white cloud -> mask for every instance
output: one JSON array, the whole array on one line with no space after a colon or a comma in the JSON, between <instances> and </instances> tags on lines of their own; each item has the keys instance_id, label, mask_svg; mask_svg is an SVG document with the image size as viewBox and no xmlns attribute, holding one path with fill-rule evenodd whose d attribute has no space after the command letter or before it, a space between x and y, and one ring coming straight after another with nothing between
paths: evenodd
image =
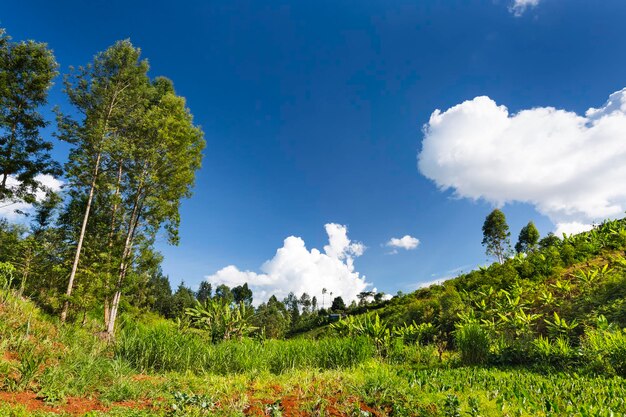
<instances>
[{"instance_id":1,"label":"white cloud","mask_svg":"<svg viewBox=\"0 0 626 417\"><path fill-rule=\"evenodd\" d=\"M514 0L510 7L509 6L509 11L518 17L522 16L527 9L535 7L539 4L540 0Z\"/></svg>"},{"instance_id":2,"label":"white cloud","mask_svg":"<svg viewBox=\"0 0 626 417\"><path fill-rule=\"evenodd\" d=\"M455 106L443 112L435 110L424 128L424 138L418 160L419 170L443 189L454 189L456 196L473 199L484 199L499 206L514 201L532 204L541 213L549 217L559 230L568 231L581 230L591 223L623 216L626 208L626 88L611 95L603 107L589 109L584 116L550 107L534 108L510 115L505 106L499 106L489 97L478 97Z\"/></svg>"},{"instance_id":3,"label":"white cloud","mask_svg":"<svg viewBox=\"0 0 626 417\"><path fill-rule=\"evenodd\" d=\"M330 294L322 295L322 289L326 288L328 293L332 292L334 297L340 296L347 302L356 299L356 295L371 286L364 277L354 270L354 259L364 253L365 245L348 239L346 226L332 223L324 225L328 236L329 244L324 247L324 253L314 248L309 251L300 237L291 236L286 238L282 248L279 248L273 258L265 262L261 267L261 273L240 270L234 265L228 266L205 278L214 286L226 283L230 288L247 283L253 291L255 306L265 301L272 295L276 295L278 299L282 299L292 292L299 296L304 292L317 297L320 307L324 297L326 308L330 305Z\"/></svg>"},{"instance_id":4,"label":"white cloud","mask_svg":"<svg viewBox=\"0 0 626 417\"><path fill-rule=\"evenodd\" d=\"M396 254L398 249L412 250L417 248L420 243L419 239L416 238L409 235L406 235L401 238L391 238L386 244L386 246L394 248L391 254Z\"/></svg>"},{"instance_id":5,"label":"white cloud","mask_svg":"<svg viewBox=\"0 0 626 417\"><path fill-rule=\"evenodd\" d=\"M563 223L559 223L554 233L557 237L561 238L564 234L568 236L571 235L580 233L591 230L594 226L591 224L586 224L574 221L574 222Z\"/></svg>"},{"instance_id":6,"label":"white cloud","mask_svg":"<svg viewBox=\"0 0 626 417\"><path fill-rule=\"evenodd\" d=\"M30 212L33 208L32 204L26 203L22 201L0 201L0 218L5 218L12 221L18 220L23 217L17 212ZM45 188L56 192L60 191L63 184L63 182L50 175L39 174L35 178L45 189L37 189L36 198L39 202L44 199L46 193ZM19 186L19 181L12 177L7 177L7 187L10 188Z\"/></svg>"}]
</instances>

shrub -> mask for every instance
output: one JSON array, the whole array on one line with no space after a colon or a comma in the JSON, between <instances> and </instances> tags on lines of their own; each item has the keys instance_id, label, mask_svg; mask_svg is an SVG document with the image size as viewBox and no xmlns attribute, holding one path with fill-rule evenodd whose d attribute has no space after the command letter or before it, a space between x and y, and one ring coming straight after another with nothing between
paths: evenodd
<instances>
[{"instance_id":1,"label":"shrub","mask_svg":"<svg viewBox=\"0 0 626 417\"><path fill-rule=\"evenodd\" d=\"M458 325L455 334L456 347L460 352L462 362L467 365L474 365L483 364L487 361L489 353L490 341L487 331L481 327L477 322L469 322L467 323Z\"/></svg>"},{"instance_id":2,"label":"shrub","mask_svg":"<svg viewBox=\"0 0 626 417\"><path fill-rule=\"evenodd\" d=\"M613 329L609 327L605 329L593 329L586 332L582 340L581 349L583 355L593 370L612 374L616 374L622 377L626 377L626 331L619 329Z\"/></svg>"},{"instance_id":3,"label":"shrub","mask_svg":"<svg viewBox=\"0 0 626 417\"><path fill-rule=\"evenodd\" d=\"M579 357L578 350L572 347L568 339L564 337L560 336L553 341L540 336L540 337L532 341L531 355L536 362L560 368L565 368L574 365Z\"/></svg>"}]
</instances>

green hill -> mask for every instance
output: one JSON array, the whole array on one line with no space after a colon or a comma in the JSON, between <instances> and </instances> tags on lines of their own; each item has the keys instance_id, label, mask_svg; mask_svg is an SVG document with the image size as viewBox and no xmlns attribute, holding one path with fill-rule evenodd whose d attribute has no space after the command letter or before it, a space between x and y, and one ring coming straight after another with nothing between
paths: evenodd
<instances>
[{"instance_id":1,"label":"green hill","mask_svg":"<svg viewBox=\"0 0 626 417\"><path fill-rule=\"evenodd\" d=\"M355 317L357 321L366 316L378 316L389 329L412 323L416 325L432 324L432 333L423 336L425 343L436 340L452 348L460 328L470 323L489 336L490 360L499 363L529 363L536 362L540 345L549 351L558 344L566 357L561 364L580 358L580 349L590 342L593 332L598 329L607 330L623 338L622 328L626 327L626 219L606 222L587 232L559 239L552 235L543 239L536 250L509 258L501 264L496 263L446 281L440 285L432 285L401 297L395 297L383 306Z\"/></svg>"}]
</instances>

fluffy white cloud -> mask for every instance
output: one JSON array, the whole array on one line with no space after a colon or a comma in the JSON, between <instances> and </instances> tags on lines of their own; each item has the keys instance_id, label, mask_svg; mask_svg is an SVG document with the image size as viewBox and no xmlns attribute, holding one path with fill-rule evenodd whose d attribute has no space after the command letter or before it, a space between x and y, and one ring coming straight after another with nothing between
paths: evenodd
<instances>
[{"instance_id":1,"label":"fluffy white cloud","mask_svg":"<svg viewBox=\"0 0 626 417\"><path fill-rule=\"evenodd\" d=\"M509 9L511 13L518 17L522 16L527 9L535 7L539 4L540 0L514 0Z\"/></svg>"},{"instance_id":2,"label":"fluffy white cloud","mask_svg":"<svg viewBox=\"0 0 626 417\"><path fill-rule=\"evenodd\" d=\"M571 235L580 233L591 230L594 226L591 224L586 224L574 221L574 222L563 223L559 223L555 231L555 235L559 237L563 236L563 234L567 235Z\"/></svg>"},{"instance_id":3,"label":"fluffy white cloud","mask_svg":"<svg viewBox=\"0 0 626 417\"><path fill-rule=\"evenodd\" d=\"M418 239L409 235L406 235L401 238L391 238L386 244L386 246L394 248L394 250L390 253L394 254L397 253L397 249L413 250L417 248L420 242Z\"/></svg>"},{"instance_id":4,"label":"fluffy white cloud","mask_svg":"<svg viewBox=\"0 0 626 417\"><path fill-rule=\"evenodd\" d=\"M534 108L510 115L505 106L499 106L489 97L478 97L455 106L443 112L435 110L424 128L424 138L418 160L419 170L443 189L453 189L457 196L474 199L484 199L500 206L515 201L533 204L538 211L548 216L557 225L557 231L573 232L583 230L593 223L608 218L622 217L626 208L626 89L611 94L605 105L598 109L590 108L584 116L550 107Z\"/></svg>"},{"instance_id":5,"label":"fluffy white cloud","mask_svg":"<svg viewBox=\"0 0 626 417\"><path fill-rule=\"evenodd\" d=\"M13 221L18 220L22 216L16 212L31 212L33 207L31 204L20 201L10 202L12 201L0 201L0 218L5 218ZM50 175L43 175L41 174L35 177L38 182L45 188L57 192L61 189L63 182ZM7 187L10 188L19 186L19 181L12 177L7 177ZM40 201L45 198L45 189L39 189L36 193L36 198Z\"/></svg>"},{"instance_id":6,"label":"fluffy white cloud","mask_svg":"<svg viewBox=\"0 0 626 417\"><path fill-rule=\"evenodd\" d=\"M283 247L278 249L274 257L261 266L261 273L240 270L234 265L228 266L205 278L214 286L226 283L230 288L247 283L253 291L255 306L265 301L272 295L276 295L278 299L282 299L292 292L299 296L305 292L311 296L316 296L321 306L322 300L322 289L326 288L328 293L332 292L334 297L340 296L347 302L356 299L356 295L371 286L354 268L353 259L363 254L365 246L348 238L346 226L331 223L325 225L329 243L324 246L324 253L314 248L309 251L302 238L293 236L287 237L284 241ZM324 295L328 307L330 294Z\"/></svg>"}]
</instances>

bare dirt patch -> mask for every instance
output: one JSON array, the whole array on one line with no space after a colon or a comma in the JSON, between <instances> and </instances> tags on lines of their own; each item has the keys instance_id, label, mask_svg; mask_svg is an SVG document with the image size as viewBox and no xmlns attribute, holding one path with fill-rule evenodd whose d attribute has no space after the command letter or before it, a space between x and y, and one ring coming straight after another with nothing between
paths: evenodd
<instances>
[{"instance_id":1,"label":"bare dirt patch","mask_svg":"<svg viewBox=\"0 0 626 417\"><path fill-rule=\"evenodd\" d=\"M106 406L96 399L77 397L68 397L63 404L54 405L45 403L42 399L38 398L36 394L32 392L0 392L0 403L6 403L12 405L19 405L23 406L29 411L41 411L60 414L64 413L76 416L81 416L92 411L100 411L105 412L115 407L120 407L138 409L152 408L152 403L147 400L114 402L111 406Z\"/></svg>"}]
</instances>

